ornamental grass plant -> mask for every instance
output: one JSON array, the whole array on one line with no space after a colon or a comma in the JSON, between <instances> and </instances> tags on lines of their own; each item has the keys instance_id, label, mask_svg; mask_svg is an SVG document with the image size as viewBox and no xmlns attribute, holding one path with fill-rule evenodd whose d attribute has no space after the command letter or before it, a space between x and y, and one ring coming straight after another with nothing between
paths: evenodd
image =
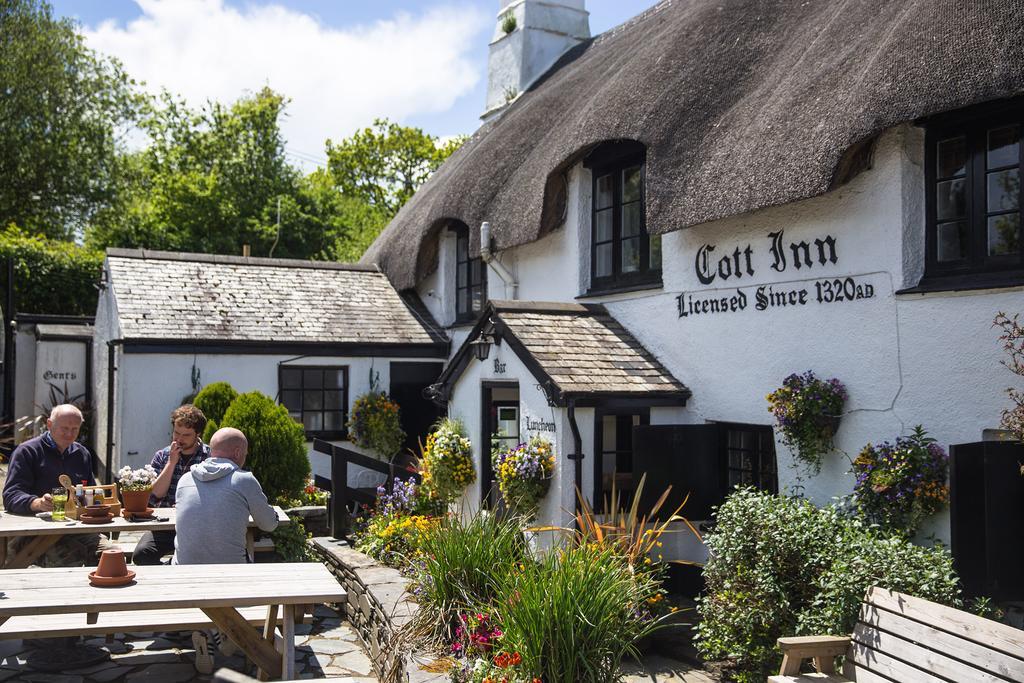
<instances>
[{"instance_id":1,"label":"ornamental grass plant","mask_svg":"<svg viewBox=\"0 0 1024 683\"><path fill-rule=\"evenodd\" d=\"M501 579L518 567L531 563L518 518L502 518L486 512L479 512L465 521L458 515L449 515L430 536L424 539L421 556L414 568L415 594L421 606L412 625L413 632L438 647L445 648L455 641L460 613L488 611L495 600L501 585Z\"/></svg>"}]
</instances>

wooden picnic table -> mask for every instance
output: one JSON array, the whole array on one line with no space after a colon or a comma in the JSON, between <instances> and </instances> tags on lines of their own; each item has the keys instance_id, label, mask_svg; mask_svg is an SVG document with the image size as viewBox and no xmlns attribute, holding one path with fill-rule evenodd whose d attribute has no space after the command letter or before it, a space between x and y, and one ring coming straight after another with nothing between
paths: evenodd
<instances>
[{"instance_id":1,"label":"wooden picnic table","mask_svg":"<svg viewBox=\"0 0 1024 683\"><path fill-rule=\"evenodd\" d=\"M110 534L115 532L148 531L174 531L177 508L155 508L156 519L136 522L130 522L119 516L106 524L85 524L77 520L51 521L31 516L16 515L6 512L0 513L0 569L22 569L30 565L67 534ZM17 554L7 557L7 539L25 536L34 537ZM256 526L250 517L247 546L251 556L253 551L253 532ZM274 506L280 524L287 524L291 521L280 507Z\"/></svg>"},{"instance_id":2,"label":"wooden picnic table","mask_svg":"<svg viewBox=\"0 0 1024 683\"><path fill-rule=\"evenodd\" d=\"M345 601L346 593L331 572L321 563L258 563L254 564L145 566L131 568L137 573L133 584L111 588L92 587L88 581L89 568L34 568L4 571L0 588L0 625L13 616L61 614L71 619L80 614L84 623L94 623L101 612L200 608L224 635L228 636L262 672L274 678L292 679L295 675L294 624L301 612L295 607ZM268 605L268 613L262 635L239 614L238 608ZM284 610L279 644L274 640L278 606ZM46 631L40 630L37 637L46 637Z\"/></svg>"}]
</instances>

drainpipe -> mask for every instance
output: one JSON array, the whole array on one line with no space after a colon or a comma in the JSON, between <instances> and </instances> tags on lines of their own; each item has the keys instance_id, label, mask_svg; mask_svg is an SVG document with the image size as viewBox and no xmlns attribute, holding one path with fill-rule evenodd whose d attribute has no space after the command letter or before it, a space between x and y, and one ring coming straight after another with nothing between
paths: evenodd
<instances>
[{"instance_id":1,"label":"drainpipe","mask_svg":"<svg viewBox=\"0 0 1024 683\"><path fill-rule=\"evenodd\" d=\"M483 221L480 227L480 255L483 262L495 270L495 271L504 282L507 287L511 287L511 299L517 299L517 292L518 284L514 276L495 256L491 250L490 226L489 222Z\"/></svg>"},{"instance_id":2,"label":"drainpipe","mask_svg":"<svg viewBox=\"0 0 1024 683\"><path fill-rule=\"evenodd\" d=\"M105 471L106 484L112 483L112 479L113 427L115 398L114 384L116 368L115 359L116 347L124 344L122 339L107 341L108 354L107 375L107 409Z\"/></svg>"},{"instance_id":3,"label":"drainpipe","mask_svg":"<svg viewBox=\"0 0 1024 683\"><path fill-rule=\"evenodd\" d=\"M575 414L575 398L569 398L567 405L567 415L570 427L573 437L573 452L566 457L574 461L574 492L573 490L575 516L578 516L580 509L580 497L582 494L582 461L584 456L582 450L582 441ZM578 519L574 519L574 523L578 526Z\"/></svg>"}]
</instances>

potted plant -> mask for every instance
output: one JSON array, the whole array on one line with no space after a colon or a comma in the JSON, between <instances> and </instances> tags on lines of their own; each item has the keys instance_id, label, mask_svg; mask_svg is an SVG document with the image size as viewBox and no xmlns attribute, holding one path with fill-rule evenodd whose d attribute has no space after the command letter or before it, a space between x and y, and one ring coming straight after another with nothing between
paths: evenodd
<instances>
[{"instance_id":1,"label":"potted plant","mask_svg":"<svg viewBox=\"0 0 1024 683\"><path fill-rule=\"evenodd\" d=\"M838 428L842 409L847 397L846 389L838 379L820 380L809 370L802 374L792 374L784 379L783 386L768 395L769 409L773 414L782 433L783 443L792 451L794 456L816 474L820 471L822 456L833 449L833 438Z\"/></svg>"},{"instance_id":2,"label":"potted plant","mask_svg":"<svg viewBox=\"0 0 1024 683\"><path fill-rule=\"evenodd\" d=\"M496 453L493 457L493 466L499 489L508 507L512 510L532 518L536 514L539 502L547 493L554 470L554 448L550 442L540 436L532 436L527 443L521 443L514 447Z\"/></svg>"},{"instance_id":3,"label":"potted plant","mask_svg":"<svg viewBox=\"0 0 1024 683\"><path fill-rule=\"evenodd\" d=\"M472 447L460 420L449 418L442 418L437 424L434 432L428 435L426 444L423 449L421 461L422 486L431 498L449 502L459 496L464 488L475 481L476 475L472 459Z\"/></svg>"},{"instance_id":4,"label":"potted plant","mask_svg":"<svg viewBox=\"0 0 1024 683\"><path fill-rule=\"evenodd\" d=\"M390 458L399 452L405 440L405 434L400 425L400 407L382 391L373 390L358 397L353 404L351 415L348 425L348 438L355 445L375 451L385 458Z\"/></svg>"},{"instance_id":5,"label":"potted plant","mask_svg":"<svg viewBox=\"0 0 1024 683\"><path fill-rule=\"evenodd\" d=\"M133 470L130 466L123 467L118 473L118 483L122 498L124 509L129 512L145 512L148 508L148 504L153 484L158 476L155 470L150 465L146 465L142 468Z\"/></svg>"},{"instance_id":6,"label":"potted plant","mask_svg":"<svg viewBox=\"0 0 1024 683\"><path fill-rule=\"evenodd\" d=\"M949 489L947 482L949 459L944 449L918 425L910 436L897 438L895 443L884 442L878 445L867 444L852 464L855 477L854 502L861 515L871 523L877 524L885 530L909 537L915 533L925 518L943 508L949 501Z\"/></svg>"}]
</instances>

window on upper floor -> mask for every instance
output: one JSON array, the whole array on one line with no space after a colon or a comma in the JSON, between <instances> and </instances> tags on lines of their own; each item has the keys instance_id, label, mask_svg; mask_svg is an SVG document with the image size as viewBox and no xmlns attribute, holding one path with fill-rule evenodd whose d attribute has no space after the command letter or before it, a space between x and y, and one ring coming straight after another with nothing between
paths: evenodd
<instances>
[{"instance_id":1,"label":"window on upper floor","mask_svg":"<svg viewBox=\"0 0 1024 683\"><path fill-rule=\"evenodd\" d=\"M456 323L469 322L475 321L482 311L487 299L486 288L486 267L479 254L471 255L469 249L469 235L468 228L464 225L453 228L456 235L456 276L455 297Z\"/></svg>"},{"instance_id":2,"label":"window on upper floor","mask_svg":"<svg viewBox=\"0 0 1024 683\"><path fill-rule=\"evenodd\" d=\"M1024 278L1024 241L1022 235L1020 194L1022 169L1021 133L1024 122L1024 99L981 108L929 121L926 134L926 263L925 284L948 284L950 288L1018 283Z\"/></svg>"},{"instance_id":3,"label":"window on upper floor","mask_svg":"<svg viewBox=\"0 0 1024 683\"><path fill-rule=\"evenodd\" d=\"M346 437L347 407L347 366L290 366L280 365L279 370L279 391L280 401L287 409L291 417L302 424L305 429L307 438L318 437L327 439L334 438L340 439Z\"/></svg>"}]
</instances>

